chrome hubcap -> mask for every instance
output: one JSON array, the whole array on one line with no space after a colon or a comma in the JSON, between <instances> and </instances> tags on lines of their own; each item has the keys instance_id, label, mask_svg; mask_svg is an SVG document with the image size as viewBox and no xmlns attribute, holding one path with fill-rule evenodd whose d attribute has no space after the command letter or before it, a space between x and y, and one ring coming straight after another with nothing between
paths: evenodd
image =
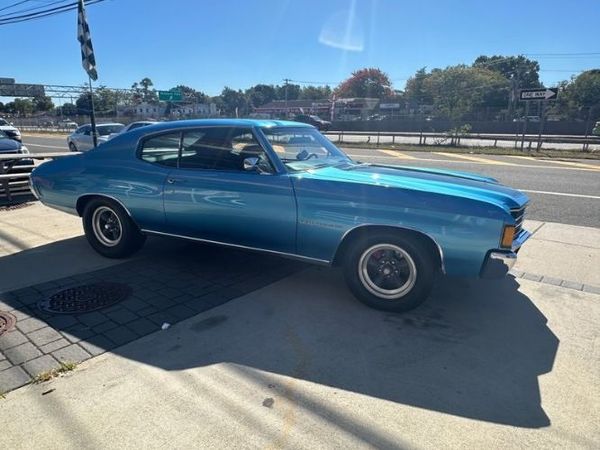
<instances>
[{"instance_id":1,"label":"chrome hubcap","mask_svg":"<svg viewBox=\"0 0 600 450\"><path fill-rule=\"evenodd\" d=\"M417 276L417 271L416 266L412 258L405 250L398 246L391 244L377 244L364 251L359 260L358 269L358 275L364 287L370 292L376 296L384 299L393 300L399 299L411 291L416 282Z\"/></svg>"},{"instance_id":2,"label":"chrome hubcap","mask_svg":"<svg viewBox=\"0 0 600 450\"><path fill-rule=\"evenodd\" d=\"M122 226L118 216L112 209L106 206L101 206L94 211L92 218L92 226L95 237L104 245L108 247L112 247L118 245L122 237Z\"/></svg>"}]
</instances>

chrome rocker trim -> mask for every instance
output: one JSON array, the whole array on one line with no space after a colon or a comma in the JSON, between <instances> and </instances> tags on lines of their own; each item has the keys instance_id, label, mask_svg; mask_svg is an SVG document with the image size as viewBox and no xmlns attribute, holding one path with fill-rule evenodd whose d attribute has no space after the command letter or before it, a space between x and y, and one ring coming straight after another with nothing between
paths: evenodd
<instances>
[{"instance_id":1,"label":"chrome rocker trim","mask_svg":"<svg viewBox=\"0 0 600 450\"><path fill-rule=\"evenodd\" d=\"M176 238L223 246L271 254L316 264L323 265L330 265L331 261L308 257L300 255L289 253L259 248L224 242L175 234L145 229L140 229L143 233Z\"/></svg>"}]
</instances>

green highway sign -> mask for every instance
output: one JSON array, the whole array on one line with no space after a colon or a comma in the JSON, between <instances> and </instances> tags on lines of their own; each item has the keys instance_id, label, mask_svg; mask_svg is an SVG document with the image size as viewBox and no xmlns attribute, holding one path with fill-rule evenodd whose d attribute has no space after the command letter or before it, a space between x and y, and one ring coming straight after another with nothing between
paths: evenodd
<instances>
[{"instance_id":1,"label":"green highway sign","mask_svg":"<svg viewBox=\"0 0 600 450\"><path fill-rule=\"evenodd\" d=\"M181 102L183 98L181 91L158 91L158 96L160 101L177 102Z\"/></svg>"}]
</instances>

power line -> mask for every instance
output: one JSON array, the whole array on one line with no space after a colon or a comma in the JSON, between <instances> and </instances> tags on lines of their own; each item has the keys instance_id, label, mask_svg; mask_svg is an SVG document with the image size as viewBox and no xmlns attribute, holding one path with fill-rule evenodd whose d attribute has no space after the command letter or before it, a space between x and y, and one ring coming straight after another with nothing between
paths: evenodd
<instances>
[{"instance_id":1,"label":"power line","mask_svg":"<svg viewBox=\"0 0 600 450\"><path fill-rule=\"evenodd\" d=\"M56 4L60 3L64 3L69 0L57 0L52 2L43 4L29 8L22 9L8 13L1 14L0 17L4 17L13 15L19 13L23 13L41 9Z\"/></svg>"},{"instance_id":2,"label":"power line","mask_svg":"<svg viewBox=\"0 0 600 450\"><path fill-rule=\"evenodd\" d=\"M0 8L0 12L1 11L5 10L10 9L21 4L26 3L32 0L23 0L21 1L20 1L11 5L5 6L7 7Z\"/></svg>"},{"instance_id":3,"label":"power line","mask_svg":"<svg viewBox=\"0 0 600 450\"><path fill-rule=\"evenodd\" d=\"M28 21L51 16L59 14L76 9L78 6L78 2L74 2L68 4L32 13L13 16L0 19L0 25L5 25L22 22ZM87 5L91 5L99 3L106 0L92 0L87 3Z\"/></svg>"}]
</instances>

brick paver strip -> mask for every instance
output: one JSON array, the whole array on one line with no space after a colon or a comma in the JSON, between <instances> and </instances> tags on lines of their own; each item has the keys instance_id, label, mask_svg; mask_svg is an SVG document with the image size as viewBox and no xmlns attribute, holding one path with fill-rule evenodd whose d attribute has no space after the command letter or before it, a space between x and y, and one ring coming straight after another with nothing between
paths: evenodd
<instances>
[{"instance_id":1,"label":"brick paver strip","mask_svg":"<svg viewBox=\"0 0 600 450\"><path fill-rule=\"evenodd\" d=\"M45 354L51 353L59 349L67 346L71 344L67 339L62 338L58 340L45 345L40 347L40 351Z\"/></svg>"},{"instance_id":2,"label":"brick paver strip","mask_svg":"<svg viewBox=\"0 0 600 450\"><path fill-rule=\"evenodd\" d=\"M35 345L40 346L46 345L63 337L59 332L50 327L46 327L28 334L27 336Z\"/></svg>"},{"instance_id":3,"label":"brick paver strip","mask_svg":"<svg viewBox=\"0 0 600 450\"><path fill-rule=\"evenodd\" d=\"M17 330L12 331L4 334L0 337L0 350L4 351L10 348L27 342L27 338L24 334Z\"/></svg>"},{"instance_id":4,"label":"brick paver strip","mask_svg":"<svg viewBox=\"0 0 600 450\"><path fill-rule=\"evenodd\" d=\"M25 342L25 343L7 350L4 353L8 360L14 365L19 365L25 362L33 359L42 355L41 351L39 349L29 342Z\"/></svg>"},{"instance_id":5,"label":"brick paver strip","mask_svg":"<svg viewBox=\"0 0 600 450\"><path fill-rule=\"evenodd\" d=\"M39 329L43 328L47 326L46 322L43 321L36 318L31 317L24 320L18 320L17 324L17 328L22 332L26 334Z\"/></svg>"},{"instance_id":6,"label":"brick paver strip","mask_svg":"<svg viewBox=\"0 0 600 450\"><path fill-rule=\"evenodd\" d=\"M0 373L0 392L7 392L22 386L26 384L30 381L30 377L20 366L14 366L1 372Z\"/></svg>"},{"instance_id":7,"label":"brick paver strip","mask_svg":"<svg viewBox=\"0 0 600 450\"><path fill-rule=\"evenodd\" d=\"M6 391L28 382L27 374L34 375L59 361L81 361L100 354L150 333L158 331L164 322L172 324L269 284L307 266L303 264L275 257L232 250L203 247L200 254L196 245L187 252L127 262L114 266L2 294L0 298L6 310L15 310L19 329L0 337L0 359L4 367ZM126 283L133 289L131 297L112 307L79 315L51 314L37 310L37 302L44 297L71 286L107 280ZM2 354L18 346L23 346L10 353L11 357L5 360ZM28 359L15 366L11 361L17 361Z\"/></svg>"},{"instance_id":8,"label":"brick paver strip","mask_svg":"<svg viewBox=\"0 0 600 450\"><path fill-rule=\"evenodd\" d=\"M60 367L60 363L54 358L50 355L44 355L42 356L27 362L23 364L23 368L32 378L42 373L50 370L55 369Z\"/></svg>"},{"instance_id":9,"label":"brick paver strip","mask_svg":"<svg viewBox=\"0 0 600 450\"><path fill-rule=\"evenodd\" d=\"M0 360L0 371L2 371L13 366L11 362L5 359L4 360Z\"/></svg>"},{"instance_id":10,"label":"brick paver strip","mask_svg":"<svg viewBox=\"0 0 600 450\"><path fill-rule=\"evenodd\" d=\"M58 360L64 362L80 362L85 360L89 358L90 354L77 344L73 344L69 346L53 352L52 355Z\"/></svg>"}]
</instances>

